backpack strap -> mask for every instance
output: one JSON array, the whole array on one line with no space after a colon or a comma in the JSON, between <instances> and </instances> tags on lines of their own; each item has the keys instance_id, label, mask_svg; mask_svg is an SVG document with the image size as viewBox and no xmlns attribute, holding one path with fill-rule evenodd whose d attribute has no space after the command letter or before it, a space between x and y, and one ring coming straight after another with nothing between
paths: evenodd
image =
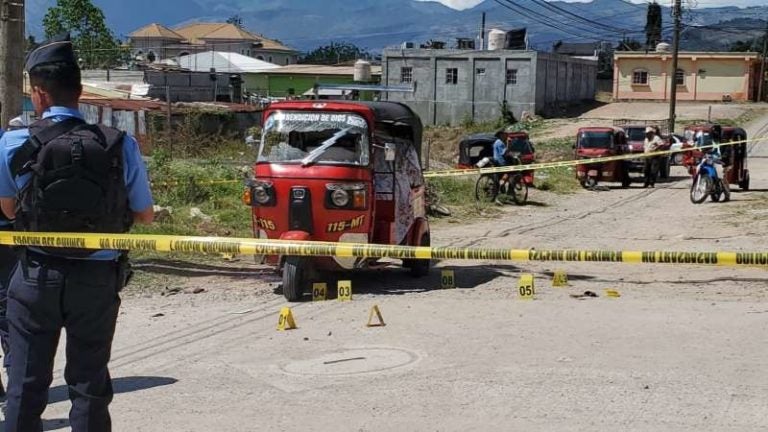
<instances>
[{"instance_id":1,"label":"backpack strap","mask_svg":"<svg viewBox=\"0 0 768 432\"><path fill-rule=\"evenodd\" d=\"M13 177L22 175L29 171L30 165L36 158L42 147L57 138L73 130L79 126L87 124L83 120L73 117L68 118L44 128L28 138L23 145L17 149L10 163L10 170Z\"/></svg>"}]
</instances>

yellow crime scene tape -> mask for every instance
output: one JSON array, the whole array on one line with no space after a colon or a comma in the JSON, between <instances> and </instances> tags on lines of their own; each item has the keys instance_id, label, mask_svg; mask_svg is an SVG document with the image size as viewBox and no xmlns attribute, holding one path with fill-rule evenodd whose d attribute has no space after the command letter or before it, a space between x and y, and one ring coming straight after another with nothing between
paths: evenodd
<instances>
[{"instance_id":1,"label":"yellow crime scene tape","mask_svg":"<svg viewBox=\"0 0 768 432\"><path fill-rule=\"evenodd\" d=\"M419 259L512 261L517 262L583 262L696 265L736 267L768 267L768 252L691 252L643 251L563 250L522 250L495 248L421 247L344 243L310 242L236 238L125 234L105 234L14 232L0 232L0 244L18 246L58 247L69 248L134 250L207 254L273 255L315 257Z\"/></svg>"},{"instance_id":2,"label":"yellow crime scene tape","mask_svg":"<svg viewBox=\"0 0 768 432\"><path fill-rule=\"evenodd\" d=\"M556 168L595 164L618 161L641 159L675 154L680 153L713 149L725 146L730 146L749 143L755 143L763 141L768 141L768 137L762 137L749 140L736 141L711 145L645 153L630 154L598 158L583 159L553 162L538 163L498 167L466 169L456 169L425 172L423 177L428 178L470 176L526 171L554 169Z\"/></svg>"},{"instance_id":3,"label":"yellow crime scene tape","mask_svg":"<svg viewBox=\"0 0 768 432\"><path fill-rule=\"evenodd\" d=\"M430 178L472 176L513 172L545 170L582 165L598 164L609 162L642 159L695 151L714 149L719 147L768 141L768 137L760 137L749 140L736 141L711 145L645 153L629 154L607 157L561 161L497 167L465 169L455 169L424 172L424 178ZM191 184L198 185L212 185L245 183L245 179L231 180L197 180L191 179L187 181L159 182L151 182L151 186L164 187L178 186Z\"/></svg>"}]
</instances>

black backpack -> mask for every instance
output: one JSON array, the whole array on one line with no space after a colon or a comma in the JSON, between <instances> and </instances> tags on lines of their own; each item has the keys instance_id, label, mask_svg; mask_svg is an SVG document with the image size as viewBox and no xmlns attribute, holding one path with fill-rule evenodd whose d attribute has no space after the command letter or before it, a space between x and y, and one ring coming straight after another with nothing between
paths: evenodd
<instances>
[{"instance_id":1,"label":"black backpack","mask_svg":"<svg viewBox=\"0 0 768 432\"><path fill-rule=\"evenodd\" d=\"M95 233L123 233L129 230L133 221L128 201L128 194L124 179L123 142L126 134L116 129L99 125L90 125L77 118L69 118L60 122L44 119L30 125L30 137L15 153L9 166L14 177L31 174L31 178L21 189L17 198L15 227L16 231ZM94 252L80 249L43 248L49 253L68 256L86 256Z\"/></svg>"}]
</instances>

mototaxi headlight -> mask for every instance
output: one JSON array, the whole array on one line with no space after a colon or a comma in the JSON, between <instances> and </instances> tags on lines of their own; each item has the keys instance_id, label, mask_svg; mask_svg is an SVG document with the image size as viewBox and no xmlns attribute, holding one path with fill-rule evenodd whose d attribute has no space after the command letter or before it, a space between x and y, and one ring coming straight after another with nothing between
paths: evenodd
<instances>
[{"instance_id":1,"label":"mototaxi headlight","mask_svg":"<svg viewBox=\"0 0 768 432\"><path fill-rule=\"evenodd\" d=\"M350 200L350 196L348 191L343 189L334 189L331 194L331 201L335 206L340 207L348 207Z\"/></svg>"},{"instance_id":2,"label":"mototaxi headlight","mask_svg":"<svg viewBox=\"0 0 768 432\"><path fill-rule=\"evenodd\" d=\"M264 185L260 185L253 188L253 199L258 203L262 205L268 204L271 198L269 193Z\"/></svg>"}]
</instances>

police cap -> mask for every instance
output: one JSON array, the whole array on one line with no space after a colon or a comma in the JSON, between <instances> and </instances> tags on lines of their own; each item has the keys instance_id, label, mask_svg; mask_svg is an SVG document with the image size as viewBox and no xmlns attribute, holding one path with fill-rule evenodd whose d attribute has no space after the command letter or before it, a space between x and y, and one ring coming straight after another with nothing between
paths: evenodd
<instances>
[{"instance_id":1,"label":"police cap","mask_svg":"<svg viewBox=\"0 0 768 432\"><path fill-rule=\"evenodd\" d=\"M37 66L53 63L64 63L79 66L77 61L69 33L62 34L42 43L39 47L29 53L27 56L25 64L25 70L29 72Z\"/></svg>"}]
</instances>

